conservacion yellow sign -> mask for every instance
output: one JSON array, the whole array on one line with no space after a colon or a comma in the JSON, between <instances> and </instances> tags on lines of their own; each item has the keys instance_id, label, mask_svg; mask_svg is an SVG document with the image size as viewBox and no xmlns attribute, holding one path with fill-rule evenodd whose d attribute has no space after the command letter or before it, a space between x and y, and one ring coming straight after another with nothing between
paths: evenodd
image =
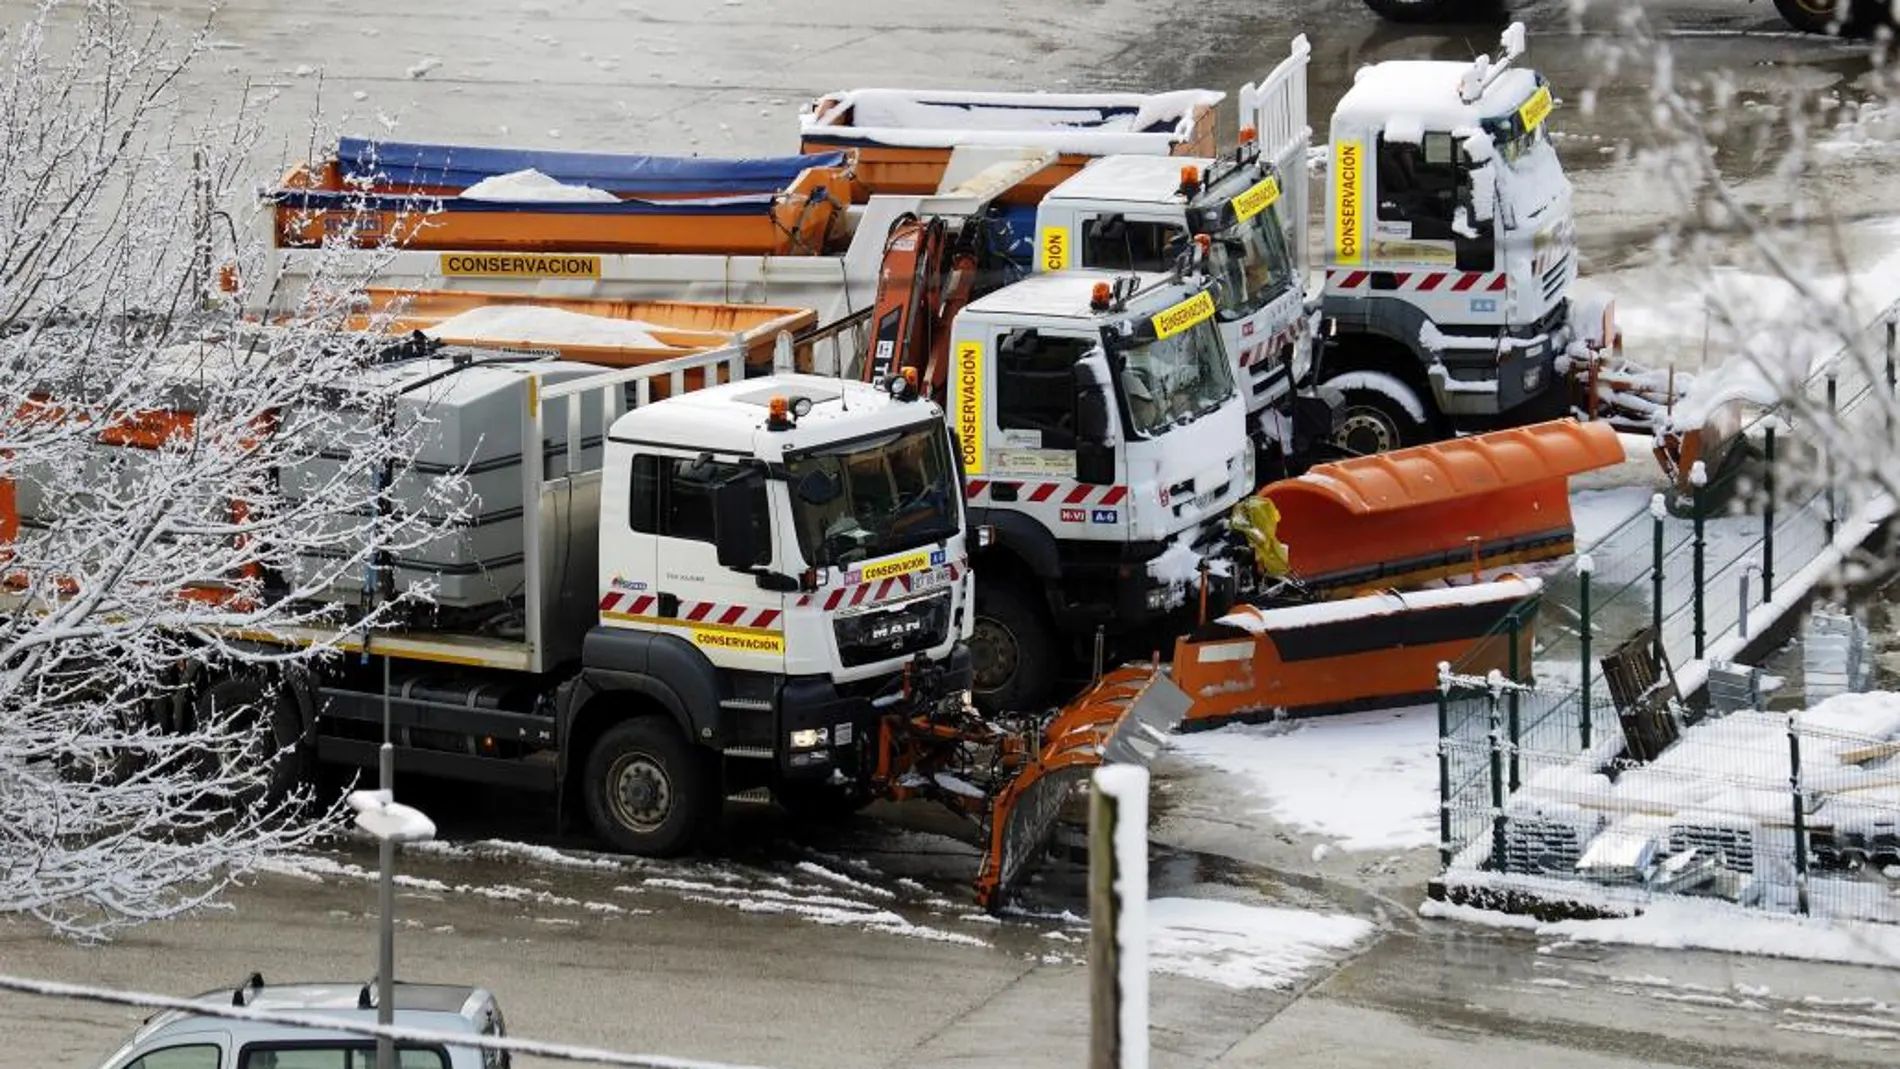
<instances>
[{"instance_id":1,"label":"conservacion yellow sign","mask_svg":"<svg viewBox=\"0 0 1900 1069\"><path fill-rule=\"evenodd\" d=\"M704 648L756 654L782 655L786 646L782 632L720 627L693 627L692 632L694 644Z\"/></svg>"},{"instance_id":2,"label":"conservacion yellow sign","mask_svg":"<svg viewBox=\"0 0 1900 1069\"><path fill-rule=\"evenodd\" d=\"M861 581L870 582L891 578L923 570L929 566L929 552L917 552L917 553L865 565L860 570Z\"/></svg>"},{"instance_id":3,"label":"conservacion yellow sign","mask_svg":"<svg viewBox=\"0 0 1900 1069\"><path fill-rule=\"evenodd\" d=\"M1210 294L1204 290L1192 297L1166 309L1151 319L1158 339L1164 339L1189 329L1195 325L1213 317L1215 313L1215 304Z\"/></svg>"},{"instance_id":4,"label":"conservacion yellow sign","mask_svg":"<svg viewBox=\"0 0 1900 1069\"><path fill-rule=\"evenodd\" d=\"M525 277L548 278L599 278L601 274L601 257L596 255L535 254L527 253L445 253L440 256L441 273L446 277Z\"/></svg>"},{"instance_id":5,"label":"conservacion yellow sign","mask_svg":"<svg viewBox=\"0 0 1900 1069\"><path fill-rule=\"evenodd\" d=\"M1552 96L1547 86L1540 86L1528 101L1518 109L1518 115L1526 131L1533 130L1544 121L1553 108Z\"/></svg>"},{"instance_id":6,"label":"conservacion yellow sign","mask_svg":"<svg viewBox=\"0 0 1900 1069\"><path fill-rule=\"evenodd\" d=\"M1238 221L1247 221L1273 205L1280 196L1281 191L1276 179L1269 176L1232 199L1233 207Z\"/></svg>"},{"instance_id":7,"label":"conservacion yellow sign","mask_svg":"<svg viewBox=\"0 0 1900 1069\"><path fill-rule=\"evenodd\" d=\"M1042 227L1039 248L1043 270L1048 271L1058 271L1066 269L1069 265L1070 255L1070 231L1068 227L1054 226Z\"/></svg>"},{"instance_id":8,"label":"conservacion yellow sign","mask_svg":"<svg viewBox=\"0 0 1900 1069\"><path fill-rule=\"evenodd\" d=\"M963 341L956 345L956 424L960 454L967 474L978 474L983 471L984 459L983 424L983 395L984 377L982 344L976 341Z\"/></svg>"},{"instance_id":9,"label":"conservacion yellow sign","mask_svg":"<svg viewBox=\"0 0 1900 1069\"><path fill-rule=\"evenodd\" d=\"M1361 142L1348 140L1337 143L1333 168L1335 199L1335 240L1334 261L1344 264L1356 264L1362 261L1364 254L1362 239L1361 196L1363 146Z\"/></svg>"}]
</instances>

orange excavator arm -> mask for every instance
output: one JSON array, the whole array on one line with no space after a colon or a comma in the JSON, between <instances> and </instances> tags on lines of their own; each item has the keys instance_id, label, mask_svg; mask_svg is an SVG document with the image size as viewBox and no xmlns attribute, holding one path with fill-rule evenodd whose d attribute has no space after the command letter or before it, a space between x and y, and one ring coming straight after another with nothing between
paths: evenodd
<instances>
[{"instance_id":1,"label":"orange excavator arm","mask_svg":"<svg viewBox=\"0 0 1900 1069\"><path fill-rule=\"evenodd\" d=\"M913 370L921 391L940 400L947 382L951 326L958 312L973 298L979 257L970 236L974 225L969 219L954 223L946 218L905 215L896 220L886 241L874 311L871 350L863 364L867 382Z\"/></svg>"}]
</instances>

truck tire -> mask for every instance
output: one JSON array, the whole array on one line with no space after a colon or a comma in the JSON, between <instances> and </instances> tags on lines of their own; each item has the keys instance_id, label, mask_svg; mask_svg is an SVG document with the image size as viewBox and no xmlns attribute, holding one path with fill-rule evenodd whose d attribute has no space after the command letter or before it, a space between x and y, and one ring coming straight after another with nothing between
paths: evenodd
<instances>
[{"instance_id":1,"label":"truck tire","mask_svg":"<svg viewBox=\"0 0 1900 1069\"><path fill-rule=\"evenodd\" d=\"M1792 28L1803 33L1852 37L1866 36L1872 32L1880 20L1876 5L1863 0L1850 0L1846 16L1841 15L1834 0L1775 0L1775 6L1782 19Z\"/></svg>"},{"instance_id":2,"label":"truck tire","mask_svg":"<svg viewBox=\"0 0 1900 1069\"><path fill-rule=\"evenodd\" d=\"M975 622L970 646L973 675L972 689L974 702L987 713L1038 710L1050 700L1055 674L1055 654L1044 612L1009 584L1012 577L1005 575L977 585Z\"/></svg>"},{"instance_id":3,"label":"truck tire","mask_svg":"<svg viewBox=\"0 0 1900 1069\"><path fill-rule=\"evenodd\" d=\"M250 726L248 758L269 763L268 775L257 800L269 807L283 802L308 780L309 754L304 744L302 719L293 697L281 687L272 687L269 680L257 671L245 671L221 676L199 694L192 709L198 727L213 723L230 712L248 706L254 709L256 718Z\"/></svg>"},{"instance_id":4,"label":"truck tire","mask_svg":"<svg viewBox=\"0 0 1900 1069\"><path fill-rule=\"evenodd\" d=\"M1348 389L1343 392L1344 403L1341 410L1339 427L1334 436L1334 445L1348 457L1375 454L1422 443L1431 437L1430 428L1416 420L1405 404L1385 392L1369 389ZM1395 381L1394 385L1401 389L1410 389Z\"/></svg>"},{"instance_id":5,"label":"truck tire","mask_svg":"<svg viewBox=\"0 0 1900 1069\"><path fill-rule=\"evenodd\" d=\"M1478 14L1502 6L1495 3L1486 4L1483 0L1365 0L1366 6L1384 20L1401 23L1423 23L1449 21Z\"/></svg>"},{"instance_id":6,"label":"truck tire","mask_svg":"<svg viewBox=\"0 0 1900 1069\"><path fill-rule=\"evenodd\" d=\"M616 724L599 738L588 756L583 780L586 811L597 833L620 851L643 856L668 857L690 852L705 837L720 814L720 799L712 763L670 723L657 717L641 717Z\"/></svg>"}]
</instances>

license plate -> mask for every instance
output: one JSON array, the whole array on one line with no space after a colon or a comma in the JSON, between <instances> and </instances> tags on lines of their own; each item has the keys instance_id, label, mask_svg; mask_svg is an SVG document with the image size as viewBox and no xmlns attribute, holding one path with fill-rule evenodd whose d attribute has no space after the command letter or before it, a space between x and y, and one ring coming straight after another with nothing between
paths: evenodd
<instances>
[{"instance_id":1,"label":"license plate","mask_svg":"<svg viewBox=\"0 0 1900 1069\"><path fill-rule=\"evenodd\" d=\"M931 590L948 582L948 574L946 569L934 569L914 574L911 578L910 588L912 592L918 592Z\"/></svg>"}]
</instances>

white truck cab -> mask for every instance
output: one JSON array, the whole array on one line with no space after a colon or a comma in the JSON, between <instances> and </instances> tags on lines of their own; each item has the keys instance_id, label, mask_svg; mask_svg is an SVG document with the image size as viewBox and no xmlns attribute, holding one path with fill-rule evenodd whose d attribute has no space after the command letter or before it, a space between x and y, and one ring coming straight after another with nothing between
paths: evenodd
<instances>
[{"instance_id":1,"label":"white truck cab","mask_svg":"<svg viewBox=\"0 0 1900 1069\"><path fill-rule=\"evenodd\" d=\"M1568 395L1552 361L1575 343L1600 347L1614 331L1608 307L1575 308L1571 290L1577 274L1570 189L1547 132L1554 100L1543 76L1510 63L1524 51L1522 26L1505 31L1503 56L1467 62L1392 61L1361 68L1331 121L1324 313L1335 329L1320 373L1347 394L1346 437L1354 452L1380 451L1446 432L1561 415Z\"/></svg>"},{"instance_id":2,"label":"white truck cab","mask_svg":"<svg viewBox=\"0 0 1900 1069\"><path fill-rule=\"evenodd\" d=\"M1221 337L1212 285L1195 275L1067 270L1036 275L971 302L954 320L947 406L959 447L972 521L994 528L996 540L979 558L979 623L971 645L976 690L1001 708L1045 691L1060 642L1084 640L1099 627L1117 633L1172 624L1168 616L1187 602L1198 580L1175 565L1190 550L1216 556L1227 510L1253 489L1253 449L1246 430L1246 414ZM1216 568L1214 601L1231 600L1231 584Z\"/></svg>"},{"instance_id":3,"label":"white truck cab","mask_svg":"<svg viewBox=\"0 0 1900 1069\"><path fill-rule=\"evenodd\" d=\"M1261 411L1284 399L1311 366L1300 267L1295 259L1291 217L1282 211L1282 180L1273 168L1244 146L1236 159L1121 156L1100 158L1057 186L1038 206L1036 270L1166 271L1193 235L1208 237L1215 278L1216 319L1224 342L1237 367L1250 411Z\"/></svg>"}]
</instances>

